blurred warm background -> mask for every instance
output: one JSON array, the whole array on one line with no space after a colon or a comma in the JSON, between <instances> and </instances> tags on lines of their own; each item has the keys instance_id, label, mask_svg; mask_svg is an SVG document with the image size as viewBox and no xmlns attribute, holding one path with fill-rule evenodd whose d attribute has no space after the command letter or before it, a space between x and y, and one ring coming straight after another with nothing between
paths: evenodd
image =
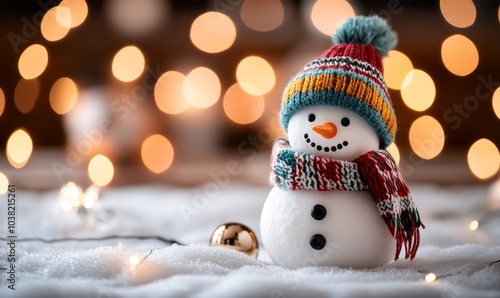
<instances>
[{"instance_id":1,"label":"blurred warm background","mask_svg":"<svg viewBox=\"0 0 500 298\"><path fill-rule=\"evenodd\" d=\"M500 1L426 1L392 0L379 1L309 0L117 0L95 1L73 0L41 0L37 1L1 1L0 6L0 145L4 154L0 158L0 192L4 193L9 182L22 188L50 189L72 180L85 187L93 183L101 186L147 183L168 183L187 186L210 180L225 179L227 172L233 179L262 184L267 182L269 150L275 138L283 135L278 120L281 92L288 80L306 63L319 55L331 45L330 36L344 19L356 15L377 14L389 20L399 37L399 45L384 59L385 75L399 122L399 129L395 143L388 149L400 162L400 167L407 180L440 184L461 183L489 183L498 176L500 133Z\"/></svg>"}]
</instances>

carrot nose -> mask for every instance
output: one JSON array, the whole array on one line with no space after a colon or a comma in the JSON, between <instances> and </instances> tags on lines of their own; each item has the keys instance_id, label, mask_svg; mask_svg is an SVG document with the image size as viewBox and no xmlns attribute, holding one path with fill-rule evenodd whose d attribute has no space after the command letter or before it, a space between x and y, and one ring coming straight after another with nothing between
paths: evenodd
<instances>
[{"instance_id":1,"label":"carrot nose","mask_svg":"<svg viewBox=\"0 0 500 298\"><path fill-rule=\"evenodd\" d=\"M328 122L323 124L314 126L313 125L312 130L319 134L325 138L330 139L334 137L337 133L337 129L336 125L330 122Z\"/></svg>"}]
</instances>

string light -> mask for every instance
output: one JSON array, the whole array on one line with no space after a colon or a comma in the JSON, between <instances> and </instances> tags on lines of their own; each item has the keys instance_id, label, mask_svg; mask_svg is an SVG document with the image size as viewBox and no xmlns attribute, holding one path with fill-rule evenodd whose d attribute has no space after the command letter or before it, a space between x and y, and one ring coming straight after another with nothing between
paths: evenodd
<instances>
[{"instance_id":1,"label":"string light","mask_svg":"<svg viewBox=\"0 0 500 298\"><path fill-rule=\"evenodd\" d=\"M444 40L441 47L441 54L442 60L446 68L452 73L459 76L466 76L477 68L479 61L479 56L477 48L471 40L464 36L459 34L455 34Z\"/></svg>"},{"instance_id":2,"label":"string light","mask_svg":"<svg viewBox=\"0 0 500 298\"><path fill-rule=\"evenodd\" d=\"M279 27L284 22L284 7L280 0L245 0L242 5L240 14L243 22L246 26L256 31L265 32L271 31Z\"/></svg>"},{"instance_id":3,"label":"string light","mask_svg":"<svg viewBox=\"0 0 500 298\"><path fill-rule=\"evenodd\" d=\"M48 53L46 49L43 45L37 44L33 44L24 50L19 59L18 66L19 72L22 77L27 80L33 79L41 75L45 70L47 66L48 62Z\"/></svg>"},{"instance_id":4,"label":"string light","mask_svg":"<svg viewBox=\"0 0 500 298\"><path fill-rule=\"evenodd\" d=\"M422 70L416 69L412 69L407 75L403 81L401 89L401 95L404 102L408 107L414 110L419 112L424 111L430 107L433 103L435 98L436 92L435 84L431 76Z\"/></svg>"},{"instance_id":5,"label":"string light","mask_svg":"<svg viewBox=\"0 0 500 298\"><path fill-rule=\"evenodd\" d=\"M236 28L232 20L226 14L211 11L203 14L198 17L193 21L190 32L190 38L192 43L199 49L208 53L218 53L226 50L232 46L236 38Z\"/></svg>"},{"instance_id":6,"label":"string light","mask_svg":"<svg viewBox=\"0 0 500 298\"><path fill-rule=\"evenodd\" d=\"M140 261L138 257L134 255L129 258L129 263L132 267L136 267L139 263Z\"/></svg>"},{"instance_id":7,"label":"string light","mask_svg":"<svg viewBox=\"0 0 500 298\"><path fill-rule=\"evenodd\" d=\"M70 28L74 28L82 24L85 20L88 14L88 8L87 4L85 0L63 0L59 5L59 7L64 7L70 10Z\"/></svg>"},{"instance_id":8,"label":"string light","mask_svg":"<svg viewBox=\"0 0 500 298\"><path fill-rule=\"evenodd\" d=\"M431 272L432 273L427 274L424 279L426 283L431 283L437 280L437 278L436 274L435 274Z\"/></svg>"},{"instance_id":9,"label":"string light","mask_svg":"<svg viewBox=\"0 0 500 298\"><path fill-rule=\"evenodd\" d=\"M143 54L139 48L135 46L126 46L119 50L115 55L112 62L112 72L115 77L119 80L125 82L130 82L136 79L143 73L145 66L145 59Z\"/></svg>"},{"instance_id":10,"label":"string light","mask_svg":"<svg viewBox=\"0 0 500 298\"><path fill-rule=\"evenodd\" d=\"M424 115L415 120L410 127L409 136L410 146L417 155L424 159L428 160L435 157L443 150L445 142L445 137L443 128L439 122L434 118L428 115Z\"/></svg>"},{"instance_id":11,"label":"string light","mask_svg":"<svg viewBox=\"0 0 500 298\"><path fill-rule=\"evenodd\" d=\"M92 182L100 186L104 186L110 183L113 178L114 174L114 166L109 158L101 154L98 154L92 158L89 163L88 168L88 175Z\"/></svg>"},{"instance_id":12,"label":"string light","mask_svg":"<svg viewBox=\"0 0 500 298\"><path fill-rule=\"evenodd\" d=\"M42 35L46 40L51 42L60 40L66 36L69 32L71 25L71 11L67 7L61 6L55 6L46 12L40 24L40 28Z\"/></svg>"},{"instance_id":13,"label":"string light","mask_svg":"<svg viewBox=\"0 0 500 298\"><path fill-rule=\"evenodd\" d=\"M7 177L6 176L6 175L1 172L0 173L0 194L4 194L7 193L8 189L9 182Z\"/></svg>"},{"instance_id":14,"label":"string light","mask_svg":"<svg viewBox=\"0 0 500 298\"><path fill-rule=\"evenodd\" d=\"M469 227L469 228L471 231L475 231L479 226L479 224L477 220L474 220L470 222Z\"/></svg>"},{"instance_id":15,"label":"string light","mask_svg":"<svg viewBox=\"0 0 500 298\"><path fill-rule=\"evenodd\" d=\"M204 67L197 67L188 73L184 81L183 88L183 94L189 104L194 107L202 109L207 108L215 104L219 99L221 92L221 84L218 75L211 69Z\"/></svg>"},{"instance_id":16,"label":"string light","mask_svg":"<svg viewBox=\"0 0 500 298\"><path fill-rule=\"evenodd\" d=\"M498 149L494 143L488 139L482 138L475 142L470 148L467 155L467 159L469 167L472 173L478 178L483 180L488 179L492 177L499 171L500 167L500 154Z\"/></svg>"},{"instance_id":17,"label":"string light","mask_svg":"<svg viewBox=\"0 0 500 298\"><path fill-rule=\"evenodd\" d=\"M150 252L141 259L140 258L140 261L138 257L134 255L129 258L129 263L134 269L138 267L141 264L152 254L154 250L150 250Z\"/></svg>"},{"instance_id":18,"label":"string light","mask_svg":"<svg viewBox=\"0 0 500 298\"><path fill-rule=\"evenodd\" d=\"M344 21L349 18L355 16L354 10L350 3L346 1L342 0L319 0L314 3L311 12L310 17L314 27L322 33L331 36Z\"/></svg>"},{"instance_id":19,"label":"string light","mask_svg":"<svg viewBox=\"0 0 500 298\"><path fill-rule=\"evenodd\" d=\"M16 168L21 168L25 166L29 159L32 153L33 148L33 144L32 140L30 136L24 129L20 128L13 132L9 138L7 142L6 151L8 160L11 165Z\"/></svg>"},{"instance_id":20,"label":"string light","mask_svg":"<svg viewBox=\"0 0 500 298\"><path fill-rule=\"evenodd\" d=\"M0 116L2 115L5 107L5 95L2 89L0 87Z\"/></svg>"}]
</instances>

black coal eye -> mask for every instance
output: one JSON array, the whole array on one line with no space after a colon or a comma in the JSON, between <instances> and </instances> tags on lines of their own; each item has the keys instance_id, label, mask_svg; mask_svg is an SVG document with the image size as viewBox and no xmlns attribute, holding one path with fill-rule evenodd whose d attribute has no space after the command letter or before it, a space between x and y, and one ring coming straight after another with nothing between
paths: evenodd
<instances>
[{"instance_id":1,"label":"black coal eye","mask_svg":"<svg viewBox=\"0 0 500 298\"><path fill-rule=\"evenodd\" d=\"M314 114L309 114L308 117L308 121L311 122L315 121L316 117Z\"/></svg>"},{"instance_id":2,"label":"black coal eye","mask_svg":"<svg viewBox=\"0 0 500 298\"><path fill-rule=\"evenodd\" d=\"M342 126L347 127L350 123L350 122L349 118L345 117L341 119L341 122Z\"/></svg>"}]
</instances>

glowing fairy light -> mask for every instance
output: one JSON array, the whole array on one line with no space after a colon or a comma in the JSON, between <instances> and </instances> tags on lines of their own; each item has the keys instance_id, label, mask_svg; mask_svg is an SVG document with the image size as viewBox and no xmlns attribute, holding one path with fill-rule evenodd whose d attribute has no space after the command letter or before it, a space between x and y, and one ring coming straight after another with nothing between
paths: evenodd
<instances>
[{"instance_id":1,"label":"glowing fairy light","mask_svg":"<svg viewBox=\"0 0 500 298\"><path fill-rule=\"evenodd\" d=\"M78 88L74 81L66 77L64 77L57 80L53 85L50 91L49 98L51 107L57 114L61 115L66 113L70 111L77 101L78 95Z\"/></svg>"},{"instance_id":2,"label":"glowing fairy light","mask_svg":"<svg viewBox=\"0 0 500 298\"><path fill-rule=\"evenodd\" d=\"M495 91L492 98L492 104L495 115L500 119L500 87L498 87Z\"/></svg>"},{"instance_id":3,"label":"glowing fairy light","mask_svg":"<svg viewBox=\"0 0 500 298\"><path fill-rule=\"evenodd\" d=\"M25 166L29 159L32 153L33 147L33 143L31 138L29 134L23 129L19 129L12 133L7 142L6 152L9 163L16 168L21 168Z\"/></svg>"},{"instance_id":4,"label":"glowing fairy light","mask_svg":"<svg viewBox=\"0 0 500 298\"><path fill-rule=\"evenodd\" d=\"M279 27L283 23L285 14L283 5L280 0L245 0L242 5L240 14L243 22L246 26L256 31L265 32L273 30Z\"/></svg>"},{"instance_id":5,"label":"glowing fairy light","mask_svg":"<svg viewBox=\"0 0 500 298\"><path fill-rule=\"evenodd\" d=\"M456 34L449 37L442 43L441 50L441 54L442 60L446 68L452 73L459 76L466 76L475 70L479 62L479 56L477 48L471 40L464 36L459 34Z\"/></svg>"},{"instance_id":6,"label":"glowing fairy light","mask_svg":"<svg viewBox=\"0 0 500 298\"><path fill-rule=\"evenodd\" d=\"M144 140L141 147L141 154L142 160L144 164L148 169L154 173L158 174L163 172L167 170L171 165L174 159L174 149L170 141L165 137L159 134L156 134L151 136Z\"/></svg>"},{"instance_id":7,"label":"glowing fairy light","mask_svg":"<svg viewBox=\"0 0 500 298\"><path fill-rule=\"evenodd\" d=\"M250 56L241 60L238 65L236 71L236 78L241 87L248 93L254 95L262 95L270 91L275 85L276 79L274 71L271 65L263 58L256 56Z\"/></svg>"},{"instance_id":8,"label":"glowing fairy light","mask_svg":"<svg viewBox=\"0 0 500 298\"><path fill-rule=\"evenodd\" d=\"M471 231L475 231L479 226L479 224L477 220L474 220L470 222L469 227L469 228Z\"/></svg>"},{"instance_id":9,"label":"glowing fairy light","mask_svg":"<svg viewBox=\"0 0 500 298\"><path fill-rule=\"evenodd\" d=\"M319 0L315 2L312 8L310 17L313 24L316 29L325 34L331 36L344 21L349 18L356 16L353 7L347 1L341 0Z\"/></svg>"},{"instance_id":10,"label":"glowing fairy light","mask_svg":"<svg viewBox=\"0 0 500 298\"><path fill-rule=\"evenodd\" d=\"M471 26L475 22L476 16L476 8L472 0L440 0L440 6L441 12L446 21L453 26L459 28L465 28Z\"/></svg>"},{"instance_id":11,"label":"glowing fairy light","mask_svg":"<svg viewBox=\"0 0 500 298\"><path fill-rule=\"evenodd\" d=\"M7 193L8 189L9 182L7 176L1 172L0 173L0 194L3 194Z\"/></svg>"},{"instance_id":12,"label":"glowing fairy light","mask_svg":"<svg viewBox=\"0 0 500 298\"><path fill-rule=\"evenodd\" d=\"M441 152L444 147L445 141L445 137L444 130L440 123L434 118L428 115L424 115L415 120L411 125L409 135L410 146L417 155L424 159L428 160L434 158Z\"/></svg>"},{"instance_id":13,"label":"glowing fairy light","mask_svg":"<svg viewBox=\"0 0 500 298\"><path fill-rule=\"evenodd\" d=\"M33 79L41 75L45 70L47 66L48 62L48 53L45 47L39 44L33 44L24 50L19 59L18 66L19 72L22 77L27 80Z\"/></svg>"},{"instance_id":14,"label":"glowing fairy light","mask_svg":"<svg viewBox=\"0 0 500 298\"><path fill-rule=\"evenodd\" d=\"M436 90L434 82L431 76L424 71L416 69L412 69L407 75L403 81L401 89L401 95L404 102L407 106L413 110L418 111L424 111L430 107L433 103L436 95Z\"/></svg>"},{"instance_id":15,"label":"glowing fairy light","mask_svg":"<svg viewBox=\"0 0 500 298\"><path fill-rule=\"evenodd\" d=\"M204 67L197 67L188 73L184 81L183 88L183 94L189 104L194 107L202 109L207 108L215 104L219 99L221 92L221 84L218 75L211 69Z\"/></svg>"},{"instance_id":16,"label":"glowing fairy light","mask_svg":"<svg viewBox=\"0 0 500 298\"><path fill-rule=\"evenodd\" d=\"M0 116L2 115L5 107L5 95L2 89L0 87Z\"/></svg>"},{"instance_id":17,"label":"glowing fairy light","mask_svg":"<svg viewBox=\"0 0 500 298\"><path fill-rule=\"evenodd\" d=\"M21 78L17 84L14 91L14 103L16 107L19 111L23 113L27 113L31 111L34 107L36 103L38 97L40 93L40 83L38 78L28 80Z\"/></svg>"},{"instance_id":18,"label":"glowing fairy light","mask_svg":"<svg viewBox=\"0 0 500 298\"><path fill-rule=\"evenodd\" d=\"M388 56L383 58L384 72L384 76L387 86L392 89L400 90L404 80L408 74L413 68L411 60L404 53L394 50L388 51Z\"/></svg>"},{"instance_id":19,"label":"glowing fairy light","mask_svg":"<svg viewBox=\"0 0 500 298\"><path fill-rule=\"evenodd\" d=\"M193 21L190 32L190 38L193 44L199 49L208 53L219 53L231 47L236 38L236 28L232 20L223 13L211 11L203 14L198 17Z\"/></svg>"},{"instance_id":20,"label":"glowing fairy light","mask_svg":"<svg viewBox=\"0 0 500 298\"><path fill-rule=\"evenodd\" d=\"M135 267L140 263L140 259L136 256L134 255L129 258L129 262L130 266Z\"/></svg>"},{"instance_id":21,"label":"glowing fairy light","mask_svg":"<svg viewBox=\"0 0 500 298\"><path fill-rule=\"evenodd\" d=\"M110 159L105 156L101 154L97 154L97 155L93 157L89 163L88 168L88 175L92 182L99 186L104 186L110 183L113 178L114 174L114 167Z\"/></svg>"},{"instance_id":22,"label":"glowing fairy light","mask_svg":"<svg viewBox=\"0 0 500 298\"><path fill-rule=\"evenodd\" d=\"M482 138L475 142L470 148L467 155L467 159L469 167L472 173L478 178L483 180L488 179L492 177L499 171L500 167L500 154L498 149L494 143L488 139Z\"/></svg>"},{"instance_id":23,"label":"glowing fairy light","mask_svg":"<svg viewBox=\"0 0 500 298\"><path fill-rule=\"evenodd\" d=\"M265 102L263 96L259 95L253 95L246 92L239 83L234 83L226 92L223 99L223 105L224 111L228 118L234 122L240 124L247 124L257 121L262 115L265 108Z\"/></svg>"},{"instance_id":24,"label":"glowing fairy light","mask_svg":"<svg viewBox=\"0 0 500 298\"><path fill-rule=\"evenodd\" d=\"M158 108L163 112L169 114L178 114L186 110L189 106L189 105L183 93L183 86L185 77L182 73L174 71L168 71L160 76L156 83L154 90L154 96L155 102Z\"/></svg>"},{"instance_id":25,"label":"glowing fairy light","mask_svg":"<svg viewBox=\"0 0 500 298\"><path fill-rule=\"evenodd\" d=\"M426 275L424 279L426 283L431 283L435 281L436 281L437 278L436 274L432 273L430 273Z\"/></svg>"},{"instance_id":26,"label":"glowing fairy light","mask_svg":"<svg viewBox=\"0 0 500 298\"><path fill-rule=\"evenodd\" d=\"M70 12L70 22L69 27L74 28L82 24L85 20L88 14L88 8L87 4L85 0L62 0L58 7L63 7L67 8ZM61 16L58 15L58 22L62 25L66 24L67 20L63 19L61 21Z\"/></svg>"},{"instance_id":27,"label":"glowing fairy light","mask_svg":"<svg viewBox=\"0 0 500 298\"><path fill-rule=\"evenodd\" d=\"M115 77L119 80L124 82L128 82L132 81L136 79L141 75L144 70L145 64L145 60L144 56L142 52L138 47L134 46L126 46L119 50L115 55L112 62L112 72Z\"/></svg>"},{"instance_id":28,"label":"glowing fairy light","mask_svg":"<svg viewBox=\"0 0 500 298\"><path fill-rule=\"evenodd\" d=\"M71 11L67 7L61 6L55 6L46 12L40 24L40 29L43 36L46 40L51 42L60 40L65 37L68 33L70 29L71 25Z\"/></svg>"},{"instance_id":29,"label":"glowing fairy light","mask_svg":"<svg viewBox=\"0 0 500 298\"><path fill-rule=\"evenodd\" d=\"M69 182L63 186L60 190L59 195L59 203L62 209L67 212L80 207L83 194L82 189L73 182Z\"/></svg>"},{"instance_id":30,"label":"glowing fairy light","mask_svg":"<svg viewBox=\"0 0 500 298\"><path fill-rule=\"evenodd\" d=\"M400 153L398 148L395 143L391 143L386 149L387 152L389 152L395 161L398 166L400 162Z\"/></svg>"}]
</instances>

